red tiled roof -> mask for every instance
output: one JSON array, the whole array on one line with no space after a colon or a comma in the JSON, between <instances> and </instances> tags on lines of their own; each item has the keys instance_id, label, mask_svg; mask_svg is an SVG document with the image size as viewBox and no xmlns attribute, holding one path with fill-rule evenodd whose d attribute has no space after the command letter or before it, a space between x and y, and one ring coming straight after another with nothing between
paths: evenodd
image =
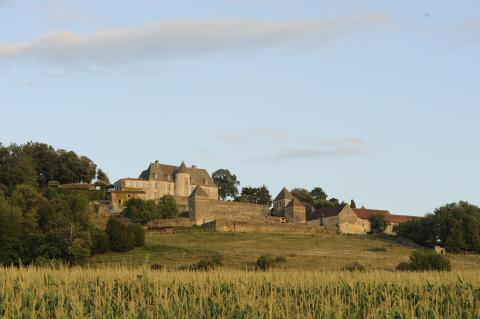
<instances>
[{"instance_id":1,"label":"red tiled roof","mask_svg":"<svg viewBox=\"0 0 480 319\"><path fill-rule=\"evenodd\" d=\"M386 221L390 222L391 223L397 223L404 222L410 220L412 220L419 217L415 216L399 215L395 215L386 210L379 210L367 209L363 208L359 209L356 208L352 210L354 211L354 212L359 218L364 219L368 219L369 216L374 215L380 215L384 217Z\"/></svg>"}]
</instances>

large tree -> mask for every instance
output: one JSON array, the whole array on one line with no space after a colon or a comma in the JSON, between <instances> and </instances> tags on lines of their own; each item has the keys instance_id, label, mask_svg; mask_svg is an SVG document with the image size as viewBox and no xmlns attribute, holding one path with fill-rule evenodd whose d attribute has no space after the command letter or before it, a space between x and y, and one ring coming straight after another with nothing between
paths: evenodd
<instances>
[{"instance_id":1,"label":"large tree","mask_svg":"<svg viewBox=\"0 0 480 319\"><path fill-rule=\"evenodd\" d=\"M218 192L220 199L224 200L229 197L234 199L238 195L239 191L238 192L238 187L240 183L237 179L236 175L231 173L228 169L219 169L212 174L212 178L218 188Z\"/></svg>"},{"instance_id":2,"label":"large tree","mask_svg":"<svg viewBox=\"0 0 480 319\"><path fill-rule=\"evenodd\" d=\"M243 187L242 190L240 197L237 198L238 201L243 202L248 202L258 204L267 205L271 205L272 201L272 199L268 188L264 185L260 187Z\"/></svg>"},{"instance_id":3,"label":"large tree","mask_svg":"<svg viewBox=\"0 0 480 319\"><path fill-rule=\"evenodd\" d=\"M292 195L293 195L302 202L313 206L314 204L314 200L311 193L306 189L302 188L295 188L291 190Z\"/></svg>"}]
</instances>

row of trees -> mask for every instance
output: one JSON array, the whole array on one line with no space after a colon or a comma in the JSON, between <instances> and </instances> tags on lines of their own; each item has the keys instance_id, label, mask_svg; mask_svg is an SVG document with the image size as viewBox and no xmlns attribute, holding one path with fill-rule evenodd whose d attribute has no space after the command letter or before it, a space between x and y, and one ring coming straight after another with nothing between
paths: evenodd
<instances>
[{"instance_id":1,"label":"row of trees","mask_svg":"<svg viewBox=\"0 0 480 319\"><path fill-rule=\"evenodd\" d=\"M232 199L237 201L254 203L268 205L272 204L272 197L267 187L264 185L260 187L242 187L240 194L238 188L240 184L237 178L237 176L226 169L219 169L212 174L212 178L218 187L219 196L221 200ZM304 203L309 204L317 208L332 206L341 204L337 198L329 198L325 191L319 187L315 187L310 191L303 188L298 188L292 189L291 193ZM352 208L356 208L355 202L352 199L351 204Z\"/></svg>"},{"instance_id":2,"label":"row of trees","mask_svg":"<svg viewBox=\"0 0 480 319\"><path fill-rule=\"evenodd\" d=\"M97 170L97 166L92 160L85 156L79 156L74 152L54 148L47 144L29 142L23 145L11 144L7 146L0 145L0 190L6 193L10 193L14 190L16 185L23 184L27 184L42 187L46 186L48 182L54 180L62 184L69 183L90 183L97 175L99 182L106 184L110 183L107 176L102 170Z\"/></svg>"},{"instance_id":3,"label":"row of trees","mask_svg":"<svg viewBox=\"0 0 480 319\"><path fill-rule=\"evenodd\" d=\"M432 247L436 245L441 245L451 252L467 251L480 252L480 208L467 202L460 202L446 205L435 210L433 214L428 214L423 218L414 220L399 224L397 231L398 235L412 240L420 245Z\"/></svg>"}]
</instances>

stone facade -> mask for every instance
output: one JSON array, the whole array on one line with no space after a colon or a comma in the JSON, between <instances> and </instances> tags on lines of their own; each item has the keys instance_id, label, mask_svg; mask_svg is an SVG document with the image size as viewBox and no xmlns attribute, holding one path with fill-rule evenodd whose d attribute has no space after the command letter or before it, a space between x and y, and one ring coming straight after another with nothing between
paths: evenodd
<instances>
[{"instance_id":1,"label":"stone facade","mask_svg":"<svg viewBox=\"0 0 480 319\"><path fill-rule=\"evenodd\" d=\"M328 231L343 234L365 234L371 231L371 227L367 216L376 215L380 215L384 217L387 222L389 222L384 232L385 233L391 235L395 235L394 228L400 222L407 221L416 217L401 215L394 215L387 211L364 209L353 209L347 204L338 206L322 208L314 212L307 222L310 225L317 225L324 226Z\"/></svg>"},{"instance_id":2,"label":"stone facade","mask_svg":"<svg viewBox=\"0 0 480 319\"><path fill-rule=\"evenodd\" d=\"M303 224L296 224L282 223L280 220L276 222L269 221L263 222L233 221L217 220L210 223L204 224L204 227L211 230L223 232L244 232L281 233L321 233L325 232L325 228L321 226L314 226Z\"/></svg>"},{"instance_id":3,"label":"stone facade","mask_svg":"<svg viewBox=\"0 0 480 319\"><path fill-rule=\"evenodd\" d=\"M214 182L206 170L195 167L197 166L188 167L182 162L180 166L167 165L156 162L150 164L148 168L140 174L139 178L127 178L121 179L115 183L115 188L112 194L112 202L113 206L121 207L128 198L135 197L141 198L147 200L156 200L165 195L171 195L176 197L180 210L188 211L187 203L187 199L195 188L200 184L210 199L218 199L218 189ZM145 192L142 196L139 192Z\"/></svg>"},{"instance_id":4,"label":"stone facade","mask_svg":"<svg viewBox=\"0 0 480 319\"><path fill-rule=\"evenodd\" d=\"M220 201L216 199L211 199L204 190L203 187L199 186L192 193L188 200L189 204L189 217L198 225L209 223L216 220L224 220L249 221L254 222L256 218L264 218L269 216L270 207L263 205L259 205L255 204L238 202Z\"/></svg>"},{"instance_id":5,"label":"stone facade","mask_svg":"<svg viewBox=\"0 0 480 319\"><path fill-rule=\"evenodd\" d=\"M288 223L299 224L306 223L306 208L304 204L300 201L294 197L289 203L285 209L285 216L287 220Z\"/></svg>"}]
</instances>

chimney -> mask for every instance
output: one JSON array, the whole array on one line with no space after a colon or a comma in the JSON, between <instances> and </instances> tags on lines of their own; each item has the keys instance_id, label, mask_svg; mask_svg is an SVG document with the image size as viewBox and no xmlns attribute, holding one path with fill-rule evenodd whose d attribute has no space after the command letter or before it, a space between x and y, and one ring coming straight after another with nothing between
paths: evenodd
<instances>
[{"instance_id":1,"label":"chimney","mask_svg":"<svg viewBox=\"0 0 480 319\"><path fill-rule=\"evenodd\" d=\"M195 169L197 168L197 165L192 165L192 168Z\"/></svg>"},{"instance_id":2,"label":"chimney","mask_svg":"<svg viewBox=\"0 0 480 319\"><path fill-rule=\"evenodd\" d=\"M159 160L155 160L155 164L159 164Z\"/></svg>"}]
</instances>

